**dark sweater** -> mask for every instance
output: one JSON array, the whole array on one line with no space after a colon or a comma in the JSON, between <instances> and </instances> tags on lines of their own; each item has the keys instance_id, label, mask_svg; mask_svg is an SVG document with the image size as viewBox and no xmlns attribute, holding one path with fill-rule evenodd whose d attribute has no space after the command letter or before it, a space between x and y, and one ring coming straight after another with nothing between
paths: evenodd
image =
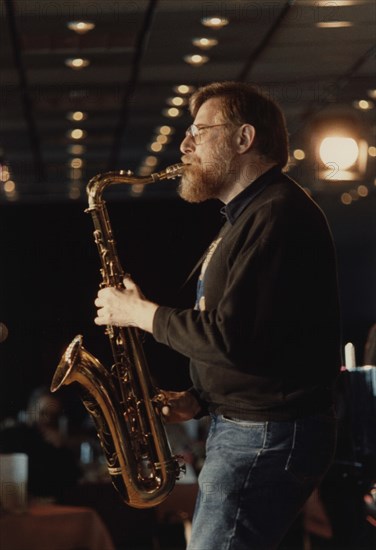
<instances>
[{"instance_id":1,"label":"dark sweater","mask_svg":"<svg viewBox=\"0 0 376 550\"><path fill-rule=\"evenodd\" d=\"M225 208L231 219L226 222L219 235L220 240L206 268L203 284L204 310L159 307L154 318L153 332L154 338L191 359L190 372L194 387L210 411L240 418L256 420L287 420L327 409L333 401L333 385L340 368L340 330L336 262L331 234L324 214L316 204L296 183L276 169L272 169L250 185Z\"/></svg>"}]
</instances>

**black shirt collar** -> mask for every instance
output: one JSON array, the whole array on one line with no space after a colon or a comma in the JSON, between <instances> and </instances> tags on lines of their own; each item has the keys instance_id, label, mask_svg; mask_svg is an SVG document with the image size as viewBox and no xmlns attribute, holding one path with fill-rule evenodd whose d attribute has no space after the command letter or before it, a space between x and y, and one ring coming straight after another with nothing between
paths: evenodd
<instances>
[{"instance_id":1,"label":"black shirt collar","mask_svg":"<svg viewBox=\"0 0 376 550\"><path fill-rule=\"evenodd\" d=\"M220 210L232 226L236 220L244 210L258 194L262 192L264 188L279 176L281 172L280 166L274 166L261 175L236 196L226 205Z\"/></svg>"}]
</instances>

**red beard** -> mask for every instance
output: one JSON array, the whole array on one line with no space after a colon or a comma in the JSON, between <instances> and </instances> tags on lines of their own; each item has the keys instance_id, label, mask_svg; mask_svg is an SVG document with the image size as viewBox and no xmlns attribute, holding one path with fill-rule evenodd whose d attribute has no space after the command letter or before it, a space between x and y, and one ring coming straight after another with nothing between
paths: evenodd
<instances>
[{"instance_id":1,"label":"red beard","mask_svg":"<svg viewBox=\"0 0 376 550\"><path fill-rule=\"evenodd\" d=\"M187 156L186 161L188 163L190 159L192 163L186 166L178 190L180 196L185 200L192 203L198 203L210 199L219 198L223 192L232 182L235 176L235 172L232 168L233 164L230 151L223 151L222 156L213 154L213 160L204 164L201 162Z\"/></svg>"}]
</instances>

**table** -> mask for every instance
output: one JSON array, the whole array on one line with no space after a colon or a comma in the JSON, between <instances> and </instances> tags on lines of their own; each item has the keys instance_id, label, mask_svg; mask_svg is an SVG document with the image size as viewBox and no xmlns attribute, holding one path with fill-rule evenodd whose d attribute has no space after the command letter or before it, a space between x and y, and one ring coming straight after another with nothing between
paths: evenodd
<instances>
[{"instance_id":1,"label":"table","mask_svg":"<svg viewBox=\"0 0 376 550\"><path fill-rule=\"evenodd\" d=\"M158 506L147 509L135 509L125 504L110 482L100 481L102 482L86 482L66 491L63 504L79 506L86 506L95 509L105 524L117 548L133 550L144 550L158 547L162 549L172 547L172 539L183 538L183 531L189 530L193 514L194 504L198 489L197 483L183 483L177 482L170 495ZM183 548L183 545L175 544L175 548Z\"/></svg>"},{"instance_id":2,"label":"table","mask_svg":"<svg viewBox=\"0 0 376 550\"><path fill-rule=\"evenodd\" d=\"M115 550L110 534L96 511L87 507L63 506L52 504L31 504L25 514L3 514L0 518L0 550Z\"/></svg>"}]
</instances>

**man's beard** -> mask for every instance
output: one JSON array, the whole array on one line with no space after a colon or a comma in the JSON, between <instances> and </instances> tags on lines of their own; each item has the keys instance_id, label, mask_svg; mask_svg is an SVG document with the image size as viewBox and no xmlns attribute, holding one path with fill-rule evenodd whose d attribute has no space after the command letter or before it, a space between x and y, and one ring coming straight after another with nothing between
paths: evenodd
<instances>
[{"instance_id":1,"label":"man's beard","mask_svg":"<svg viewBox=\"0 0 376 550\"><path fill-rule=\"evenodd\" d=\"M185 167L178 190L179 195L188 202L197 203L210 199L219 198L223 192L230 186L235 176L233 164L232 150L227 146L223 146L219 155L219 151L213 151L212 157L212 161L204 164L194 159L194 153L192 156L192 163ZM191 156L187 155L188 164Z\"/></svg>"}]
</instances>

